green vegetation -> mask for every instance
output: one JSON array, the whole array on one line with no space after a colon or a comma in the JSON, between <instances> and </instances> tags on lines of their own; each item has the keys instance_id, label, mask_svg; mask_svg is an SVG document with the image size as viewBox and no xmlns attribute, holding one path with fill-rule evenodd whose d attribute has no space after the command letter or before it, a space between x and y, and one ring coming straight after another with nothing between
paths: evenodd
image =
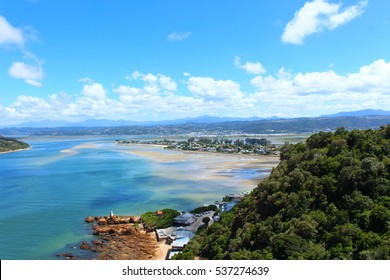
<instances>
[{"instance_id":1,"label":"green vegetation","mask_svg":"<svg viewBox=\"0 0 390 280\"><path fill-rule=\"evenodd\" d=\"M177 211L172 209L164 209L160 211L163 213L151 212L147 212L141 215L141 218L143 223L146 230L153 230L157 228L166 228L171 226L174 218L180 215L181 214Z\"/></svg>"},{"instance_id":2,"label":"green vegetation","mask_svg":"<svg viewBox=\"0 0 390 280\"><path fill-rule=\"evenodd\" d=\"M190 213L195 214L200 214L207 211L217 211L218 209L219 208L215 205L211 205L207 206L202 206L194 209L190 211Z\"/></svg>"},{"instance_id":3,"label":"green vegetation","mask_svg":"<svg viewBox=\"0 0 390 280\"><path fill-rule=\"evenodd\" d=\"M264 138L246 138L245 140L239 139L234 140L225 138L218 139L220 138L201 137L199 138L192 137L185 141L173 141L166 147L169 149L174 149L190 151L205 151L209 152L230 153L255 154L269 154L275 150L275 145L271 145L270 141Z\"/></svg>"},{"instance_id":4,"label":"green vegetation","mask_svg":"<svg viewBox=\"0 0 390 280\"><path fill-rule=\"evenodd\" d=\"M261 182L248 197L230 212L221 214L221 221L202 232L187 245L182 254L177 255L175 259L192 259L197 256L206 259L356 259L364 260L371 259L390 259L390 125L376 130L354 130L349 132L342 128L337 129L335 133L320 132L309 137L305 143L283 146L281 153L281 161L268 178Z\"/></svg>"},{"instance_id":5,"label":"green vegetation","mask_svg":"<svg viewBox=\"0 0 390 280\"><path fill-rule=\"evenodd\" d=\"M173 149L187 151L199 151L210 152L229 153L252 154L271 154L276 152L276 146L270 143L272 142L264 138L246 138L245 140L239 139L233 140L228 138L224 138L198 137L200 138L191 137L185 141L169 140L166 139L162 140L142 141L134 140L116 140L116 144L143 144L164 145L166 149Z\"/></svg>"},{"instance_id":6,"label":"green vegetation","mask_svg":"<svg viewBox=\"0 0 390 280\"><path fill-rule=\"evenodd\" d=\"M7 152L19 150L24 149L26 149L30 147L27 143L20 141L15 138L12 138L4 137L0 135L0 152Z\"/></svg>"}]
</instances>

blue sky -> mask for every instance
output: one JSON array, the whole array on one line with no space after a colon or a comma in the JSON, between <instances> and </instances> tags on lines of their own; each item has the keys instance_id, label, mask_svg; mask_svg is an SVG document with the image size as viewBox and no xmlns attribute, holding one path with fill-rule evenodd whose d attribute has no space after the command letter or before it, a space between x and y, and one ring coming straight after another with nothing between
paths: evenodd
<instances>
[{"instance_id":1,"label":"blue sky","mask_svg":"<svg viewBox=\"0 0 390 280\"><path fill-rule=\"evenodd\" d=\"M390 0L309 0L305 1L265 0L226 1L214 0L127 1L85 0L81 1L17 0L0 0L0 126L35 120L58 120L77 121L88 119L162 120L205 115L240 117L269 117L273 116L288 117L315 116L342 111L350 111L368 108L390 110Z\"/></svg>"}]
</instances>

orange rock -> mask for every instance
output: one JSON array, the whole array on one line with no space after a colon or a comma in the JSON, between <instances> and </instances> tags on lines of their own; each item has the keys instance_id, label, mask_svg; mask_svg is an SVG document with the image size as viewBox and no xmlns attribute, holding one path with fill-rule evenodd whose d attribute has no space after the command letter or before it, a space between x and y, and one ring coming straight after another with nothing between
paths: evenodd
<instances>
[{"instance_id":1,"label":"orange rock","mask_svg":"<svg viewBox=\"0 0 390 280\"><path fill-rule=\"evenodd\" d=\"M93 217L89 216L90 217L85 218L85 222L89 223L93 223L95 219Z\"/></svg>"}]
</instances>

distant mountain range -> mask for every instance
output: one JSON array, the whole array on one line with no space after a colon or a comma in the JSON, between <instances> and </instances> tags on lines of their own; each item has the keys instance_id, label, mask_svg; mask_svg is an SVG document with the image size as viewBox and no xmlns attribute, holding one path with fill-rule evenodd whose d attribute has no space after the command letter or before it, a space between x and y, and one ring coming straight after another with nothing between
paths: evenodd
<instances>
[{"instance_id":1,"label":"distant mountain range","mask_svg":"<svg viewBox=\"0 0 390 280\"><path fill-rule=\"evenodd\" d=\"M36 128L44 128L67 127L109 127L132 126L151 126L174 125L180 125L190 123L219 123L235 121L251 121L271 119L278 119L277 117L265 118L254 117L248 118L239 118L221 117L209 116L204 116L189 118L185 118L172 120L156 121L134 121L118 120L96 119L89 119L84 121L78 122L56 121L49 120L47 121L36 121L24 123L7 127L14 127L19 128L23 127Z\"/></svg>"},{"instance_id":2,"label":"distant mountain range","mask_svg":"<svg viewBox=\"0 0 390 280\"><path fill-rule=\"evenodd\" d=\"M217 136L267 134L311 134L320 131L333 131L340 127L344 127L346 130L361 129L377 129L382 126L390 125L390 115L380 116L371 116L322 117L312 118L303 118L267 120L235 121L228 121L211 123L199 122L188 122L181 124L173 124L141 126L140 125L124 126L120 126L78 127L74 126L66 127L19 127L0 128L0 134L10 136L79 136L94 135L105 136L136 135L171 136Z\"/></svg>"},{"instance_id":3,"label":"distant mountain range","mask_svg":"<svg viewBox=\"0 0 390 280\"><path fill-rule=\"evenodd\" d=\"M386 116L390 115L390 111L378 110L370 109L366 109L364 110L355 111L345 112L340 112L335 114L325 115L320 116L322 117L350 117L369 116Z\"/></svg>"},{"instance_id":4,"label":"distant mountain range","mask_svg":"<svg viewBox=\"0 0 390 280\"><path fill-rule=\"evenodd\" d=\"M7 126L7 128L73 128L77 127L82 128L122 127L131 126L143 127L164 126L174 126L196 124L213 124L233 122L244 122L261 121L294 120L292 119L284 119L276 117L266 118L255 117L247 118L218 117L214 116L206 116L208 115L198 117L159 121L136 121L118 120L96 119L90 119L79 122L55 121L51 120L45 121L36 121L18 124L18 125ZM384 116L390 116L390 111L367 109L363 110L346 112L340 112L336 114L322 115L318 118L330 118L353 117ZM314 118L304 118L307 119L316 119Z\"/></svg>"}]
</instances>

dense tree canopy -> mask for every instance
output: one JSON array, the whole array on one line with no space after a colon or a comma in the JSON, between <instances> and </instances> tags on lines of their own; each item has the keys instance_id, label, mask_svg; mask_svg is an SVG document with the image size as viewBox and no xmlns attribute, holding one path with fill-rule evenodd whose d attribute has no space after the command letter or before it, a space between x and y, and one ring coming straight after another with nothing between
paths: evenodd
<instances>
[{"instance_id":1,"label":"dense tree canopy","mask_svg":"<svg viewBox=\"0 0 390 280\"><path fill-rule=\"evenodd\" d=\"M285 145L281 153L281 161L268 178L261 182L247 198L236 206L231 213L222 214L221 223L216 223L193 240L177 258L192 258L196 256L208 259L390 259L390 125L376 130L354 130L349 132L342 128L337 129L334 133L322 132L312 135L305 143Z\"/></svg>"},{"instance_id":2,"label":"dense tree canopy","mask_svg":"<svg viewBox=\"0 0 390 280\"><path fill-rule=\"evenodd\" d=\"M22 149L26 149L30 147L27 143L20 141L14 138L10 138L6 137L0 135L0 152L7 152L14 151Z\"/></svg>"}]
</instances>

